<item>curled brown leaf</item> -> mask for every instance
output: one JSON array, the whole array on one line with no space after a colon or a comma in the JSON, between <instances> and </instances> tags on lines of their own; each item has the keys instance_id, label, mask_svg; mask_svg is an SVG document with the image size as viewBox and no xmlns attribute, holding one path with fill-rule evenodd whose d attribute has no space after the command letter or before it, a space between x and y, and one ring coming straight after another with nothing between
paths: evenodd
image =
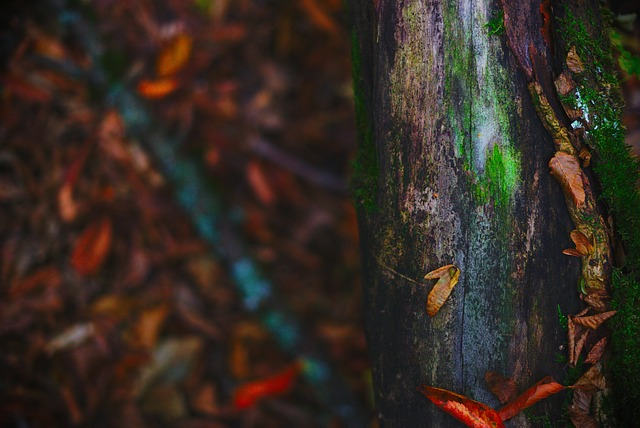
<instances>
[{"instance_id":1,"label":"curled brown leaf","mask_svg":"<svg viewBox=\"0 0 640 428\"><path fill-rule=\"evenodd\" d=\"M514 380L508 377L503 376L495 372L487 371L485 374L485 380L489 389L499 400L503 405L516 397L517 391L517 387Z\"/></svg>"},{"instance_id":2,"label":"curled brown leaf","mask_svg":"<svg viewBox=\"0 0 640 428\"><path fill-rule=\"evenodd\" d=\"M592 254L594 250L594 247L590 239L582 232L578 230L574 230L569 234L576 247L577 251L584 255Z\"/></svg>"}]
</instances>

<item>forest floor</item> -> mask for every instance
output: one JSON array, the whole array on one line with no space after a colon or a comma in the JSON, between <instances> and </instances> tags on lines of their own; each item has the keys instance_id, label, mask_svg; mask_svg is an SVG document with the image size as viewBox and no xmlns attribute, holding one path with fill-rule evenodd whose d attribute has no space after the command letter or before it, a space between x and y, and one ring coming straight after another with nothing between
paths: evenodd
<instances>
[{"instance_id":1,"label":"forest floor","mask_svg":"<svg viewBox=\"0 0 640 428\"><path fill-rule=\"evenodd\" d=\"M255 262L303 329L306 341L317 344L340 380L364 410L363 426L374 424L369 365L360 318L360 267L357 223L348 190L349 163L355 149L349 38L341 0L259 1L204 0L74 1L9 2L2 9L0 135L0 427L85 427L151 427L208 428L222 427L345 426L318 395L313 384L300 375L301 356L286 350L239 293L226 256L239 239L247 257ZM202 174L199 185L216 196L236 238L210 241L194 223L200 193L179 187L184 165L195 165ZM179 139L174 155L189 160L170 175L171 166L161 166L153 152L155 140L131 130L137 119L112 100L124 91L136 96L150 113L151 127ZM636 78L624 78L629 140L640 154L640 86Z\"/></svg>"}]
</instances>

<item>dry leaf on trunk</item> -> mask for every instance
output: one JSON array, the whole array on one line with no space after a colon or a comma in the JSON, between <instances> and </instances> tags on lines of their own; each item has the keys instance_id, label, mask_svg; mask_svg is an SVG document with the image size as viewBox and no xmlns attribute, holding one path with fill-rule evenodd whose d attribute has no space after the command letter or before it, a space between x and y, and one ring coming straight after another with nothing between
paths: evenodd
<instances>
[{"instance_id":1,"label":"dry leaf on trunk","mask_svg":"<svg viewBox=\"0 0 640 428\"><path fill-rule=\"evenodd\" d=\"M588 364L593 364L597 363L601 359L605 349L607 342L607 337L603 337L595 344L589 352L584 362Z\"/></svg>"},{"instance_id":2,"label":"dry leaf on trunk","mask_svg":"<svg viewBox=\"0 0 640 428\"><path fill-rule=\"evenodd\" d=\"M575 389L573 392L573 399L571 404L568 409L571 420L575 427L586 428L598 428L599 426L597 422L589 413L593 393L579 389Z\"/></svg>"},{"instance_id":3,"label":"dry leaf on trunk","mask_svg":"<svg viewBox=\"0 0 640 428\"><path fill-rule=\"evenodd\" d=\"M432 316L436 315L451 293L459 278L460 271L456 266L451 264L439 268L425 275L425 279L432 279L439 278L428 296L427 303L427 314L432 317Z\"/></svg>"},{"instance_id":4,"label":"dry leaf on trunk","mask_svg":"<svg viewBox=\"0 0 640 428\"><path fill-rule=\"evenodd\" d=\"M584 204L586 198L583 183L582 173L579 162L574 156L560 151L557 151L549 163L551 173L560 183L564 191L565 195L569 195L574 204L578 206Z\"/></svg>"},{"instance_id":5,"label":"dry leaf on trunk","mask_svg":"<svg viewBox=\"0 0 640 428\"><path fill-rule=\"evenodd\" d=\"M590 316L582 317L573 317L574 322L578 325L583 325L581 326L587 327L591 329L596 329L605 321L615 315L617 311L614 310L612 311L605 312Z\"/></svg>"},{"instance_id":6,"label":"dry leaf on trunk","mask_svg":"<svg viewBox=\"0 0 640 428\"><path fill-rule=\"evenodd\" d=\"M508 377L506 377L494 372L487 371L485 374L485 380L488 386L488 388L499 400L503 404L507 403L517 396L517 387L514 380Z\"/></svg>"},{"instance_id":7,"label":"dry leaf on trunk","mask_svg":"<svg viewBox=\"0 0 640 428\"><path fill-rule=\"evenodd\" d=\"M585 234L578 230L573 230L570 235L570 236L576 247L575 250L580 256L585 256L593 253L594 247L589 238ZM563 254L565 251L569 251L564 249Z\"/></svg>"},{"instance_id":8,"label":"dry leaf on trunk","mask_svg":"<svg viewBox=\"0 0 640 428\"><path fill-rule=\"evenodd\" d=\"M441 409L469 427L480 428L505 428L502 420L495 410L479 402L472 400L467 397L450 391L425 385L421 385L418 390Z\"/></svg>"},{"instance_id":9,"label":"dry leaf on trunk","mask_svg":"<svg viewBox=\"0 0 640 428\"><path fill-rule=\"evenodd\" d=\"M584 66L581 60L576 51L576 47L574 45L567 54L566 60L567 66L571 72L578 74L584 72Z\"/></svg>"},{"instance_id":10,"label":"dry leaf on trunk","mask_svg":"<svg viewBox=\"0 0 640 428\"><path fill-rule=\"evenodd\" d=\"M580 336L576 342L575 349L573 353L574 359L569 362L570 366L575 366L585 344L588 336L591 330L585 330L579 327L578 331L582 331L581 332Z\"/></svg>"},{"instance_id":11,"label":"dry leaf on trunk","mask_svg":"<svg viewBox=\"0 0 640 428\"><path fill-rule=\"evenodd\" d=\"M498 410L498 412L503 421L512 418L526 408L549 396L565 389L564 386L556 382L551 376L547 376L519 396L517 398Z\"/></svg>"},{"instance_id":12,"label":"dry leaf on trunk","mask_svg":"<svg viewBox=\"0 0 640 428\"><path fill-rule=\"evenodd\" d=\"M112 223L109 217L105 217L92 223L86 228L78 238L75 243L71 258L71 263L75 270L82 275L92 275L99 271L106 259L111 248L112 238Z\"/></svg>"}]
</instances>

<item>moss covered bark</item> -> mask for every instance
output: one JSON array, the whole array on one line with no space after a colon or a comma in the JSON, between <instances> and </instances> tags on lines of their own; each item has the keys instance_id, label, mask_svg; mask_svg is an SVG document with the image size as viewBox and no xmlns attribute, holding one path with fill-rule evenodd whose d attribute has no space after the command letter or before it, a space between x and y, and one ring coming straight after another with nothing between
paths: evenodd
<instances>
[{"instance_id":1,"label":"moss covered bark","mask_svg":"<svg viewBox=\"0 0 640 428\"><path fill-rule=\"evenodd\" d=\"M382 426L455 426L455 422L416 393L415 388L422 383L463 393L494 406L499 405L484 386L483 376L487 369L514 376L519 385L528 385L547 375L564 378L563 365L555 363L555 357L566 338L556 313L558 305L571 314L580 304L574 288L579 264L568 264L560 252L569 245L570 220L559 189L549 176L547 163L554 153L552 141L537 118L526 91L526 81L506 47L504 38L490 33L489 21L500 13L490 1L395 2L352 0L351 9L358 42L360 71L354 71L362 83L363 117L368 118L368 128L359 125L361 147L371 140L377 169L372 209L359 208L364 268L365 325L373 364L374 385L379 417ZM420 279L427 271L454 262L461 270L460 281L439 313L431 319L423 307L432 284L419 284L405 278ZM548 413L552 419L560 419L562 397L541 404L534 412ZM513 426L534 426L525 416L517 416ZM539 8L530 9L531 19L539 19Z\"/></svg>"}]
</instances>

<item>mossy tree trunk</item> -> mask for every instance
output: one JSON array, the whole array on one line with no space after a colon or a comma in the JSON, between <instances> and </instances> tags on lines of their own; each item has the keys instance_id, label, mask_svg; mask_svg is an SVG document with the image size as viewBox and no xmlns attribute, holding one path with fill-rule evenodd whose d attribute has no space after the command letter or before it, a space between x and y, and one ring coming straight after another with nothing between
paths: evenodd
<instances>
[{"instance_id":1,"label":"mossy tree trunk","mask_svg":"<svg viewBox=\"0 0 640 428\"><path fill-rule=\"evenodd\" d=\"M576 290L580 267L580 260L562 255L562 250L573 246L569 237L573 226L560 186L550 177L548 165L556 150L533 105L526 84L532 79L518 62L528 51L549 52L541 30L546 24L538 1L508 3L518 33L510 35L519 45L508 47L504 31L501 5L489 0L394 1L351 0L355 93L360 147L354 170L355 195L359 210L364 268L365 323L372 364L378 417L383 427L456 426L456 422L415 391L421 383L458 392L497 408L500 403L485 389L484 372L495 371L514 378L521 391L549 374L561 382L566 378L566 365L557 362L558 355L566 355L566 331L559 320L558 307L565 313L575 313L582 307ZM425 301L434 281L421 280L425 273L452 262L461 269L459 282L438 314L430 318L425 311ZM534 414L546 414L551 421L561 419L563 393L532 408ZM539 425L535 417L518 415L510 426L526 427ZM579 5L597 12L597 1Z\"/></svg>"}]
</instances>

